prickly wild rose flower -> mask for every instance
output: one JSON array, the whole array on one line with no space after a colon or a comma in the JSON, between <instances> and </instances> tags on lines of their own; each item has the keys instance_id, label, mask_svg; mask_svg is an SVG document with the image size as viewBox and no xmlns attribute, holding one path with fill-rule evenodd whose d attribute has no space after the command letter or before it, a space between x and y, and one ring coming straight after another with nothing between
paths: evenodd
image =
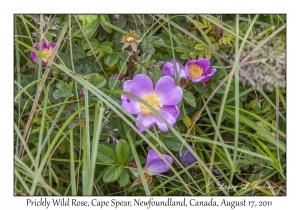
<instances>
[{"instance_id":1,"label":"prickly wild rose flower","mask_svg":"<svg viewBox=\"0 0 300 210\"><path fill-rule=\"evenodd\" d=\"M179 152L179 159L181 163L185 166L188 166L196 162L197 162L197 160L191 152L186 148L184 148L181 152L180 154Z\"/></svg>"},{"instance_id":2,"label":"prickly wild rose flower","mask_svg":"<svg viewBox=\"0 0 300 210\"><path fill-rule=\"evenodd\" d=\"M168 75L174 75L175 78L178 77L181 79L181 78L185 78L185 79L187 78L183 65L177 61L176 62L176 66L175 68L174 61L173 59L171 60L170 61L165 63L162 69L162 74L167 76ZM177 68L177 72L176 72L176 68ZM175 71L176 73L176 75L175 76Z\"/></svg>"},{"instance_id":3,"label":"prickly wild rose flower","mask_svg":"<svg viewBox=\"0 0 300 210\"><path fill-rule=\"evenodd\" d=\"M147 172L144 172L144 175L146 179L148 186L151 184L152 180L152 176L155 174L160 174L165 172L169 170L170 168L164 161L164 160L160 158L160 156L155 152L156 151L152 149L148 151L146 166L145 164L144 170ZM131 168L131 173L132 171L133 175L137 177L137 179L134 183L133 186L137 184L142 185L142 182L141 177L138 172L137 170L132 170ZM164 154L161 155L168 161L171 166L173 162L173 158L171 156Z\"/></svg>"},{"instance_id":4,"label":"prickly wild rose flower","mask_svg":"<svg viewBox=\"0 0 300 210\"><path fill-rule=\"evenodd\" d=\"M186 63L185 68L185 72L188 77L194 82L207 82L212 75L216 72L216 69L214 68L210 68L212 69L208 70L210 66L210 62L209 60L205 58L200 58L202 59L195 60L191 60Z\"/></svg>"},{"instance_id":5,"label":"prickly wild rose flower","mask_svg":"<svg viewBox=\"0 0 300 210\"><path fill-rule=\"evenodd\" d=\"M176 105L181 101L183 96L183 92L181 88L175 85L173 78L169 76L165 76L159 79L156 85L154 91L152 81L148 75L142 74L138 74L132 80L128 80L124 82L123 91L125 91L135 95L143 99L148 103L163 116L165 120L171 124L174 127L180 112ZM164 132L168 131L167 125L157 116L144 104L129 96L122 94L121 97L122 101L122 105L129 113L134 114L138 114L137 119L142 124L147 128L151 127L155 124ZM144 130L139 124L135 124L140 132L143 132Z\"/></svg>"},{"instance_id":6,"label":"prickly wild rose flower","mask_svg":"<svg viewBox=\"0 0 300 210\"><path fill-rule=\"evenodd\" d=\"M50 58L51 54L52 54L52 51L56 44L55 42L47 43L45 40L43 43L42 50L42 54L48 58ZM31 51L31 57L35 63L36 62L38 61L38 55L33 51ZM47 65L48 62L46 58L43 57L42 60L42 65ZM38 52L40 50L39 43L35 43L35 48Z\"/></svg>"}]
</instances>

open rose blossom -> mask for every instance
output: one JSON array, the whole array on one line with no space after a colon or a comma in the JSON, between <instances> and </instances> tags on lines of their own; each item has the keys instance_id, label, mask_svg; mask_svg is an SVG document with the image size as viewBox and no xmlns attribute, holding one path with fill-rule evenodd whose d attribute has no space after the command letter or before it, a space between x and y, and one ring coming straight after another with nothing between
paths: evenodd
<instances>
[{"instance_id":1,"label":"open rose blossom","mask_svg":"<svg viewBox=\"0 0 300 210\"><path fill-rule=\"evenodd\" d=\"M165 63L162 69L162 74L167 76L168 75L174 75L175 78L179 76L180 80L182 78L187 78L185 71L185 70L182 64L177 61L176 62L176 67L175 69L174 61L173 59L171 60L170 61ZM175 76L176 69L177 67L177 73Z\"/></svg>"},{"instance_id":2,"label":"open rose blossom","mask_svg":"<svg viewBox=\"0 0 300 210\"><path fill-rule=\"evenodd\" d=\"M181 163L185 166L188 166L196 162L197 162L197 160L191 152L186 148L184 148L181 152L180 154L179 152L179 159Z\"/></svg>"},{"instance_id":3,"label":"open rose blossom","mask_svg":"<svg viewBox=\"0 0 300 210\"><path fill-rule=\"evenodd\" d=\"M48 58L50 58L50 57L52 53L52 51L56 44L55 42L47 43L45 40L43 43L42 54ZM33 51L31 51L31 57L35 63L36 62L38 61L38 55ZM48 62L46 58L43 57L42 60L42 65L47 65ZM39 43L35 43L35 48L38 52L40 50Z\"/></svg>"},{"instance_id":4,"label":"open rose blossom","mask_svg":"<svg viewBox=\"0 0 300 210\"><path fill-rule=\"evenodd\" d=\"M181 101L183 96L183 92L181 88L175 85L173 78L169 76L165 76L159 79L154 90L152 81L148 75L142 74L138 74L132 80L128 80L124 83L123 90L139 97L146 101L148 103L163 116L166 121L170 123L174 128L176 120L180 112L176 105ZM164 132L168 131L167 125L157 116L144 104L129 96L122 94L121 97L122 101L122 105L129 113L134 114L138 114L137 119L140 122L147 128L151 127L155 124ZM140 132L143 132L144 130L139 124L135 124Z\"/></svg>"},{"instance_id":5,"label":"open rose blossom","mask_svg":"<svg viewBox=\"0 0 300 210\"><path fill-rule=\"evenodd\" d=\"M152 181L152 175L156 174L160 174L165 172L169 170L170 168L160 157L155 151L155 150L152 149L148 151L147 160L146 164L144 168L146 171L144 174L148 185L150 185ZM133 175L137 177L137 179L133 185L133 186L137 184L142 185L142 181L140 176L137 170L130 169L133 174ZM173 161L173 159L171 156L164 154L161 155L172 165Z\"/></svg>"},{"instance_id":6,"label":"open rose blossom","mask_svg":"<svg viewBox=\"0 0 300 210\"><path fill-rule=\"evenodd\" d=\"M205 58L200 58L202 59L195 60L191 60L186 63L185 68L185 72L188 77L194 82L207 82L212 75L216 72L216 69L214 68L210 68L212 69L208 70L210 66L210 62L209 60Z\"/></svg>"}]
</instances>

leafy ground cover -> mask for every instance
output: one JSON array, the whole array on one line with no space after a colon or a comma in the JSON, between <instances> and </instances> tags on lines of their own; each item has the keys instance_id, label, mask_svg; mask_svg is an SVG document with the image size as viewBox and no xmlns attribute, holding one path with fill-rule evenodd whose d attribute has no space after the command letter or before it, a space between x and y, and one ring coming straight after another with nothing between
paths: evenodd
<instances>
[{"instance_id":1,"label":"leafy ground cover","mask_svg":"<svg viewBox=\"0 0 300 210\"><path fill-rule=\"evenodd\" d=\"M14 64L14 191L16 195L163 195L167 196L208 195L212 196L223 195L286 195L286 56L286 16L277 14L263 15L150 15L99 14L89 15L25 15L19 14L14 16Z\"/></svg>"}]
</instances>

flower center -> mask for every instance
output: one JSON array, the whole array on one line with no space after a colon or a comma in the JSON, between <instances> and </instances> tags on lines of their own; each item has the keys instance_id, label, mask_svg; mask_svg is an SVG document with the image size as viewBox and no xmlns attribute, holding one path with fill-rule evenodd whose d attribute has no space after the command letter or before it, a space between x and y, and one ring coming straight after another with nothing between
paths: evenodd
<instances>
[{"instance_id":1,"label":"flower center","mask_svg":"<svg viewBox=\"0 0 300 210\"><path fill-rule=\"evenodd\" d=\"M44 49L42 52L42 54L48 58L51 56L52 51L47 49ZM46 62L47 62L47 59L46 58L42 58L43 61Z\"/></svg>"},{"instance_id":2,"label":"flower center","mask_svg":"<svg viewBox=\"0 0 300 210\"><path fill-rule=\"evenodd\" d=\"M191 78L196 79L196 78L200 78L202 76L203 70L199 65L195 64L191 65L190 66L189 64L188 69L190 73Z\"/></svg>"},{"instance_id":3,"label":"flower center","mask_svg":"<svg viewBox=\"0 0 300 210\"><path fill-rule=\"evenodd\" d=\"M152 177L149 173L145 172L144 174L148 187L150 185L152 181ZM141 175L138 175L137 182L140 186L144 185L142 184L142 180L140 176Z\"/></svg>"},{"instance_id":4,"label":"flower center","mask_svg":"<svg viewBox=\"0 0 300 210\"><path fill-rule=\"evenodd\" d=\"M151 93L145 96L141 97L144 100L151 105L154 109L158 111L162 106L160 103L159 98L159 94L154 92L152 93ZM142 111L142 115L146 115L151 114L155 116L155 114L144 104L140 102L140 107Z\"/></svg>"}]
</instances>

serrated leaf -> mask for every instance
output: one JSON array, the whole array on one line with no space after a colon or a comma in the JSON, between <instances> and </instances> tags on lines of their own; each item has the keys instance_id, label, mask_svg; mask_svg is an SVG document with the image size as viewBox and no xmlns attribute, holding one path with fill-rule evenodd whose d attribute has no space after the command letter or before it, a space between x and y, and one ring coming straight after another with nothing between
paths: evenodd
<instances>
[{"instance_id":1,"label":"serrated leaf","mask_svg":"<svg viewBox=\"0 0 300 210\"><path fill-rule=\"evenodd\" d=\"M111 33L112 29L111 31L111 28L106 25L105 26L105 22L110 22L110 21L107 15L100 15L101 21L101 25L103 28L105 30L109 33Z\"/></svg>"},{"instance_id":2,"label":"serrated leaf","mask_svg":"<svg viewBox=\"0 0 300 210\"><path fill-rule=\"evenodd\" d=\"M203 83L197 83L194 85L194 89L198 92L200 93L204 90L205 86Z\"/></svg>"},{"instance_id":3,"label":"serrated leaf","mask_svg":"<svg viewBox=\"0 0 300 210\"><path fill-rule=\"evenodd\" d=\"M94 85L94 86L98 88L103 87L106 83L106 79L102 76L99 74L88 74L86 75L90 83Z\"/></svg>"},{"instance_id":4,"label":"serrated leaf","mask_svg":"<svg viewBox=\"0 0 300 210\"><path fill-rule=\"evenodd\" d=\"M165 44L164 40L160 37L156 36L152 36L153 43L154 42L155 42L159 44Z\"/></svg>"},{"instance_id":5,"label":"serrated leaf","mask_svg":"<svg viewBox=\"0 0 300 210\"><path fill-rule=\"evenodd\" d=\"M116 162L117 159L116 158L115 154L112 149L107 146L103 145L99 145L98 149L97 160L102 162L109 163Z\"/></svg>"},{"instance_id":6,"label":"serrated leaf","mask_svg":"<svg viewBox=\"0 0 300 210\"><path fill-rule=\"evenodd\" d=\"M120 17L117 22L117 27L121 28L122 29L126 24L126 19L124 17Z\"/></svg>"},{"instance_id":7,"label":"serrated leaf","mask_svg":"<svg viewBox=\"0 0 300 210\"><path fill-rule=\"evenodd\" d=\"M90 38L98 28L100 24L100 18L97 17L97 15L81 15L80 19L83 21L83 28L88 38Z\"/></svg>"},{"instance_id":8,"label":"serrated leaf","mask_svg":"<svg viewBox=\"0 0 300 210\"><path fill-rule=\"evenodd\" d=\"M182 145L181 141L176 137L170 138L171 137L167 138L169 137L164 137L164 140L163 141L168 148L173 151L178 152L180 149Z\"/></svg>"},{"instance_id":9,"label":"serrated leaf","mask_svg":"<svg viewBox=\"0 0 300 210\"><path fill-rule=\"evenodd\" d=\"M267 100L263 103L262 107L262 111L265 112L269 111L271 107L271 105Z\"/></svg>"},{"instance_id":10,"label":"serrated leaf","mask_svg":"<svg viewBox=\"0 0 300 210\"><path fill-rule=\"evenodd\" d=\"M62 97L62 95L61 90L55 90L53 93L53 98L56 99L60 99L58 98Z\"/></svg>"},{"instance_id":11,"label":"serrated leaf","mask_svg":"<svg viewBox=\"0 0 300 210\"><path fill-rule=\"evenodd\" d=\"M228 36L226 39L227 39L227 42L230 46L231 44L231 40Z\"/></svg>"},{"instance_id":12,"label":"serrated leaf","mask_svg":"<svg viewBox=\"0 0 300 210\"><path fill-rule=\"evenodd\" d=\"M56 87L61 90L67 90L68 88L67 84L64 83L64 82L60 82L56 84Z\"/></svg>"},{"instance_id":13,"label":"serrated leaf","mask_svg":"<svg viewBox=\"0 0 300 210\"><path fill-rule=\"evenodd\" d=\"M99 42L94 41L90 41L90 44L88 43L84 44L83 47L84 50L91 49L91 48L92 47L95 51L99 46ZM91 44L91 46L90 48L90 46Z\"/></svg>"},{"instance_id":14,"label":"serrated leaf","mask_svg":"<svg viewBox=\"0 0 300 210\"><path fill-rule=\"evenodd\" d=\"M184 89L183 90L183 97L187 103L194 107L196 107L195 99L192 93Z\"/></svg>"},{"instance_id":15,"label":"serrated leaf","mask_svg":"<svg viewBox=\"0 0 300 210\"><path fill-rule=\"evenodd\" d=\"M200 51L205 50L206 47L202 44L198 44L194 46L195 49L200 50Z\"/></svg>"},{"instance_id":16,"label":"serrated leaf","mask_svg":"<svg viewBox=\"0 0 300 210\"><path fill-rule=\"evenodd\" d=\"M217 92L217 93L221 94L225 93L226 86L225 88L224 84L223 86L221 86ZM211 83L211 87L214 91L216 88L219 84L218 82L215 82Z\"/></svg>"},{"instance_id":17,"label":"serrated leaf","mask_svg":"<svg viewBox=\"0 0 300 210\"><path fill-rule=\"evenodd\" d=\"M154 45L148 44L144 42L141 46L141 48L143 51L143 52L151 54L154 54L155 52L155 50L153 46Z\"/></svg>"},{"instance_id":18,"label":"serrated leaf","mask_svg":"<svg viewBox=\"0 0 300 210\"><path fill-rule=\"evenodd\" d=\"M206 49L205 50L205 57L210 60L211 58L211 52L208 48Z\"/></svg>"},{"instance_id":19,"label":"serrated leaf","mask_svg":"<svg viewBox=\"0 0 300 210\"><path fill-rule=\"evenodd\" d=\"M82 45L78 44L74 50L73 51L73 58L74 60L83 59L85 56L85 51L83 49Z\"/></svg>"},{"instance_id":20,"label":"serrated leaf","mask_svg":"<svg viewBox=\"0 0 300 210\"><path fill-rule=\"evenodd\" d=\"M107 45L102 45L101 43L100 47L102 50L110 54L113 53L113 49L111 47Z\"/></svg>"},{"instance_id":21,"label":"serrated leaf","mask_svg":"<svg viewBox=\"0 0 300 210\"><path fill-rule=\"evenodd\" d=\"M109 55L106 60L106 64L109 66L113 66L118 62L119 58L119 54L117 53L113 53Z\"/></svg>"},{"instance_id":22,"label":"serrated leaf","mask_svg":"<svg viewBox=\"0 0 300 210\"><path fill-rule=\"evenodd\" d=\"M248 23L247 22L243 22L239 24L239 30L241 30L242 31L247 29L248 27Z\"/></svg>"},{"instance_id":23,"label":"serrated leaf","mask_svg":"<svg viewBox=\"0 0 300 210\"><path fill-rule=\"evenodd\" d=\"M124 170L120 177L120 187L123 187L128 183L129 179L129 175L127 170Z\"/></svg>"},{"instance_id":24,"label":"serrated leaf","mask_svg":"<svg viewBox=\"0 0 300 210\"><path fill-rule=\"evenodd\" d=\"M105 173L103 177L104 182L112 182L117 180L121 174L122 173L122 169L123 169L121 165L117 163L118 164L114 164L110 167L109 168Z\"/></svg>"},{"instance_id":25,"label":"serrated leaf","mask_svg":"<svg viewBox=\"0 0 300 210\"><path fill-rule=\"evenodd\" d=\"M113 85L115 84L117 79L115 78L117 77L110 77L109 79L109 83L108 86L109 84L109 89L113 90L115 88L113 87L117 85Z\"/></svg>"},{"instance_id":26,"label":"serrated leaf","mask_svg":"<svg viewBox=\"0 0 300 210\"><path fill-rule=\"evenodd\" d=\"M90 50L85 54L88 56L92 56L93 54L92 50Z\"/></svg>"},{"instance_id":27,"label":"serrated leaf","mask_svg":"<svg viewBox=\"0 0 300 210\"><path fill-rule=\"evenodd\" d=\"M100 44L102 45L108 46L112 47L113 45L113 43L111 42L105 41Z\"/></svg>"},{"instance_id":28,"label":"serrated leaf","mask_svg":"<svg viewBox=\"0 0 300 210\"><path fill-rule=\"evenodd\" d=\"M249 103L249 107L250 107L257 112L260 112L261 110L261 105L259 101L255 99L253 100Z\"/></svg>"},{"instance_id":29,"label":"serrated leaf","mask_svg":"<svg viewBox=\"0 0 300 210\"><path fill-rule=\"evenodd\" d=\"M117 159L119 163L124 163L126 162L128 158L130 153L130 149L128 144L124 140L120 140L117 145L116 148L116 153Z\"/></svg>"}]
</instances>

